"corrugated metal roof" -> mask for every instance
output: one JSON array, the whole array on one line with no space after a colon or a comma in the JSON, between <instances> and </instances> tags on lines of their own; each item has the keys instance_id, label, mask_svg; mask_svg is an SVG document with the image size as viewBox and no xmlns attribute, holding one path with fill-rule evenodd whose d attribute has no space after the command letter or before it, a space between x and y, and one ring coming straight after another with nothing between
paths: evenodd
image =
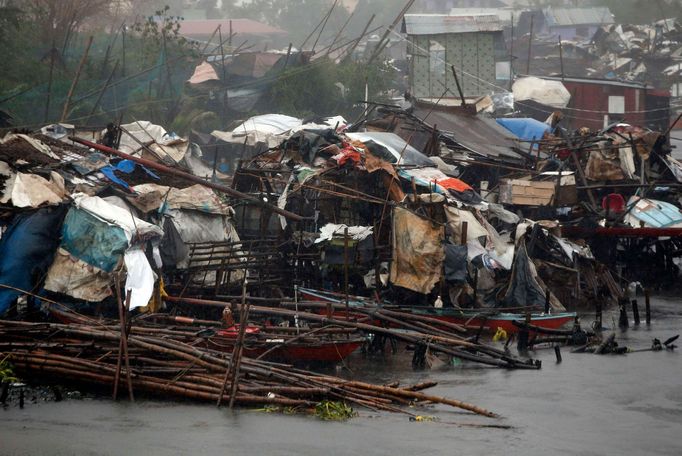
<instances>
[{"instance_id":1,"label":"corrugated metal roof","mask_svg":"<svg viewBox=\"0 0 682 456\"><path fill-rule=\"evenodd\" d=\"M403 33L410 35L426 35L475 32L497 32L502 30L498 16L494 15L457 15L435 14L405 14L403 21Z\"/></svg>"},{"instance_id":2,"label":"corrugated metal roof","mask_svg":"<svg viewBox=\"0 0 682 456\"><path fill-rule=\"evenodd\" d=\"M608 7L578 8L560 8L546 7L543 11L548 27L557 26L588 25L593 25L610 24L614 23L614 18Z\"/></svg>"},{"instance_id":3,"label":"corrugated metal roof","mask_svg":"<svg viewBox=\"0 0 682 456\"><path fill-rule=\"evenodd\" d=\"M474 114L468 113L463 109L458 107L443 107L434 109L433 105L418 103L414 108L413 114L417 117L422 119L426 118L426 122L431 125L436 125L439 131L447 136L451 136L453 140L465 148L484 157L501 157L507 160L513 160L522 161L521 156L515 152L518 146L506 129L498 124L495 120Z\"/></svg>"},{"instance_id":4,"label":"corrugated metal roof","mask_svg":"<svg viewBox=\"0 0 682 456\"><path fill-rule=\"evenodd\" d=\"M487 15L496 15L502 23L503 22L510 23L514 14L514 10L510 9L477 7L464 8L456 7L451 9L449 14L452 16L467 16L474 15L472 16ZM515 19L517 23L519 15L517 12Z\"/></svg>"}]
</instances>

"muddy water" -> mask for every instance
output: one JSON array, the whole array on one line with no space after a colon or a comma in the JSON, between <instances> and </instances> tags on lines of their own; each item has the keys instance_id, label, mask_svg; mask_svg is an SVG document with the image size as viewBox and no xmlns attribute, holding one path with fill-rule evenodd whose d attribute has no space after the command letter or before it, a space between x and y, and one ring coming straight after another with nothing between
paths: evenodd
<instances>
[{"instance_id":1,"label":"muddy water","mask_svg":"<svg viewBox=\"0 0 682 456\"><path fill-rule=\"evenodd\" d=\"M360 411L360 416L347 422L329 423L308 417L279 415L253 411L229 411L208 405L172 404L148 401L131 404L101 400L69 401L58 403L29 404L25 409L11 408L0 412L0 455L138 454L309 455L378 455L503 454L546 455L558 454L593 455L613 454L682 455L682 365L679 352L633 353L623 356L600 356L588 354L572 354L563 348L563 362L556 365L553 350L540 350L532 354L544 361L541 371L507 371L495 369L450 367L426 372L412 372L409 356L396 356L378 366L359 355L348 361L355 377L380 382L399 379L405 383L431 379L440 382L433 392L477 404L503 415L503 420L489 420L435 406L419 412L439 418L440 422L410 422L407 416ZM682 331L682 299L653 299L654 314L651 328L643 326L618 335L618 342L634 348L647 348L653 336L663 340ZM508 430L459 427L451 423L487 423L491 422L514 426ZM611 316L605 316L605 325L611 325Z\"/></svg>"}]
</instances>

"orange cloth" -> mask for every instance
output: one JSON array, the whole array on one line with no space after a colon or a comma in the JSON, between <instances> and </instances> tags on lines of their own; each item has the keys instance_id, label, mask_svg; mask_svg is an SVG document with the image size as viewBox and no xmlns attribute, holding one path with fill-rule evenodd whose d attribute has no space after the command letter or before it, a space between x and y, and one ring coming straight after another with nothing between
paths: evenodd
<instances>
[{"instance_id":1,"label":"orange cloth","mask_svg":"<svg viewBox=\"0 0 682 456\"><path fill-rule=\"evenodd\" d=\"M464 182L459 179L455 178L442 179L436 183L444 188L454 190L458 192L464 192L468 190L473 190L473 188Z\"/></svg>"}]
</instances>

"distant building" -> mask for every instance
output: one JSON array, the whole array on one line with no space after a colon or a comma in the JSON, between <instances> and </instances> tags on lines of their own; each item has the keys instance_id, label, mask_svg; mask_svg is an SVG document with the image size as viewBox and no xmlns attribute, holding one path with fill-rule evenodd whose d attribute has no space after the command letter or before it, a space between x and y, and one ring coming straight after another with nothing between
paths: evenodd
<instances>
[{"instance_id":1,"label":"distant building","mask_svg":"<svg viewBox=\"0 0 682 456\"><path fill-rule=\"evenodd\" d=\"M451 66L455 66L465 97L476 97L493 92L496 85L496 53L504 52L504 40L499 19L493 15L452 16L441 14L406 14L403 20L403 33L407 33L411 94L417 98L440 98L445 91L445 98L459 97Z\"/></svg>"},{"instance_id":2,"label":"distant building","mask_svg":"<svg viewBox=\"0 0 682 456\"><path fill-rule=\"evenodd\" d=\"M180 28L179 32L181 36L200 41L206 41L213 35L213 42L218 44L218 34L214 33L220 25L223 40L227 40L230 32L236 35L234 46L247 40L249 44L267 45L270 48L274 47L286 49L288 33L281 29L249 19L236 18L238 19L209 19L185 20L180 23Z\"/></svg>"},{"instance_id":3,"label":"distant building","mask_svg":"<svg viewBox=\"0 0 682 456\"><path fill-rule=\"evenodd\" d=\"M663 131L668 127L670 120L670 92L666 90L660 90L646 84L639 83L600 79L569 77L542 77L547 80L560 80L572 96L567 108L562 110L566 115L565 126L576 129L584 126L594 130L599 130L612 123L621 122L647 127L653 130ZM518 105L524 113L540 120L545 120L555 108L524 101Z\"/></svg>"},{"instance_id":4,"label":"distant building","mask_svg":"<svg viewBox=\"0 0 682 456\"><path fill-rule=\"evenodd\" d=\"M562 40L573 40L577 38L590 39L600 26L614 24L614 17L610 10L606 7L568 8L547 7L542 10L528 11L521 12L517 31L519 36L530 32L531 15L533 18L533 33L539 35L550 35L561 36Z\"/></svg>"}]
</instances>

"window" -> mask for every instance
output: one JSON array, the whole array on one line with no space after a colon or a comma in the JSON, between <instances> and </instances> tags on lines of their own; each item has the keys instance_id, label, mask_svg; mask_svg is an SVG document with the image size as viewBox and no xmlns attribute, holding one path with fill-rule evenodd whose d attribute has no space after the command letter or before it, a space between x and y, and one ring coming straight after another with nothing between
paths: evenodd
<instances>
[{"instance_id":1,"label":"window","mask_svg":"<svg viewBox=\"0 0 682 456\"><path fill-rule=\"evenodd\" d=\"M609 114L623 114L625 111L625 96L608 96L608 110Z\"/></svg>"}]
</instances>

